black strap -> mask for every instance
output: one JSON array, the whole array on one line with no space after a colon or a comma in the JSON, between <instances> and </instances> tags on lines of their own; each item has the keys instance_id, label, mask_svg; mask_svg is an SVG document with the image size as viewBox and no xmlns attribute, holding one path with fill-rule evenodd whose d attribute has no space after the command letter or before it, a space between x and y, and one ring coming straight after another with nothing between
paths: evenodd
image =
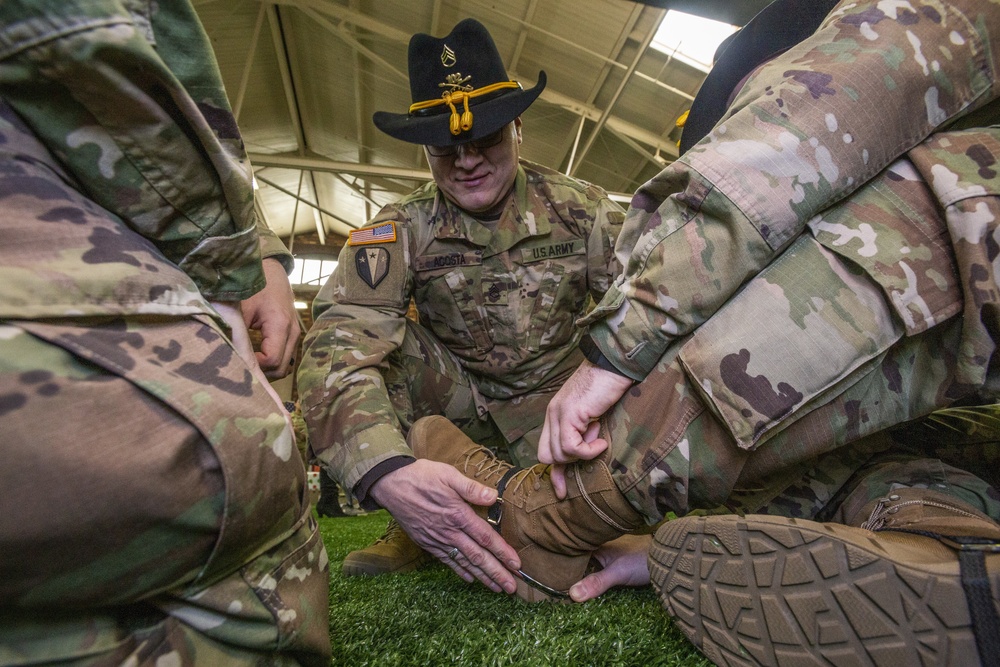
<instances>
[{"instance_id":1,"label":"black strap","mask_svg":"<svg viewBox=\"0 0 1000 667\"><path fill-rule=\"evenodd\" d=\"M487 509L487 520L493 527L495 531L500 532L500 528L499 524L502 516L502 507L503 503L502 496L509 481L515 474L524 469L520 467L515 466L511 468L502 476L497 485L498 498L496 502Z\"/></svg>"},{"instance_id":2,"label":"black strap","mask_svg":"<svg viewBox=\"0 0 1000 667\"><path fill-rule=\"evenodd\" d=\"M985 560L986 551L964 548L959 551L961 582L966 596L981 664L995 667L1000 665L1000 620L994 603Z\"/></svg>"},{"instance_id":3,"label":"black strap","mask_svg":"<svg viewBox=\"0 0 1000 667\"><path fill-rule=\"evenodd\" d=\"M994 604L991 586L986 565L986 554L1000 552L1000 543L990 539L960 536L954 537L926 531L888 528L883 530L916 534L936 539L959 552L960 578L963 590L965 594L981 664L988 667L1000 667L1000 617Z\"/></svg>"},{"instance_id":4,"label":"black strap","mask_svg":"<svg viewBox=\"0 0 1000 667\"><path fill-rule=\"evenodd\" d=\"M602 369L627 377L629 377L616 367L604 354L588 334L584 334L579 343L579 348L587 360Z\"/></svg>"}]
</instances>

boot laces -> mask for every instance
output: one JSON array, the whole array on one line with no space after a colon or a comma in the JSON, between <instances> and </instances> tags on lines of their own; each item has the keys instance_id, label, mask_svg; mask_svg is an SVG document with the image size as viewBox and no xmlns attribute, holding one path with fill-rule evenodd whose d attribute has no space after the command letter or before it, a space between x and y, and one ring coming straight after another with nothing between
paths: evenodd
<instances>
[{"instance_id":1,"label":"boot laces","mask_svg":"<svg viewBox=\"0 0 1000 667\"><path fill-rule=\"evenodd\" d=\"M493 478L500 478L510 468L510 464L496 457L492 453L477 445L469 448L464 454L463 472L475 479L480 479L488 483ZM476 457L481 457L477 462Z\"/></svg>"},{"instance_id":2,"label":"boot laces","mask_svg":"<svg viewBox=\"0 0 1000 667\"><path fill-rule=\"evenodd\" d=\"M380 544L394 541L398 537L400 532L403 532L401 526L394 518L390 518L385 531L382 536L377 539L373 544Z\"/></svg>"},{"instance_id":3,"label":"boot laces","mask_svg":"<svg viewBox=\"0 0 1000 667\"><path fill-rule=\"evenodd\" d=\"M907 506L920 505L935 507L976 519L976 515L970 513L943 503L930 500L920 499L898 502L901 496L894 494L880 498L868 519L861 524L860 528L876 532L893 522L891 516L898 513L900 509Z\"/></svg>"},{"instance_id":4,"label":"boot laces","mask_svg":"<svg viewBox=\"0 0 1000 667\"><path fill-rule=\"evenodd\" d=\"M551 465L536 465L521 470L514 474L506 486L512 493L521 487L525 486L523 493L524 497L530 496L533 491L539 489L545 479L549 477ZM527 482L530 478L531 482Z\"/></svg>"}]
</instances>

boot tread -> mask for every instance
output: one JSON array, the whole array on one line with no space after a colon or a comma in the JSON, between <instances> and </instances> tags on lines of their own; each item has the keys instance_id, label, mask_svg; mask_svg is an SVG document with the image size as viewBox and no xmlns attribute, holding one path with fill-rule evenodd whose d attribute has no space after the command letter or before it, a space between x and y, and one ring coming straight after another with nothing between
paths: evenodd
<instances>
[{"instance_id":1,"label":"boot tread","mask_svg":"<svg viewBox=\"0 0 1000 667\"><path fill-rule=\"evenodd\" d=\"M978 654L956 560L952 568L909 563L890 550L882 549L874 535L858 528L771 517L725 517L692 517L665 523L655 535L649 562L652 583L666 609L689 639L718 664L760 664L959 665L978 664ZM994 591L1000 590L1000 571L990 571Z\"/></svg>"}]
</instances>

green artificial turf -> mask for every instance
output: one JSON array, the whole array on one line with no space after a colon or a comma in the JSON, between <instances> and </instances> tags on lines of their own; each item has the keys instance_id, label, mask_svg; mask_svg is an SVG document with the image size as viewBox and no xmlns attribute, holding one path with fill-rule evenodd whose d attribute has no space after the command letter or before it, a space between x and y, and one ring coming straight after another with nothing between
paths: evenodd
<instances>
[{"instance_id":1,"label":"green artificial turf","mask_svg":"<svg viewBox=\"0 0 1000 667\"><path fill-rule=\"evenodd\" d=\"M557 604L526 604L513 597L493 593L479 584L467 584L439 563L412 573L374 577L343 577L340 563L349 551L367 546L384 531L388 515L381 511L356 517L320 519L320 526L330 559L331 581L330 633L333 650L333 664L351 667L420 665L489 666L518 665L611 665L630 666L675 665L710 665L669 621L651 588L612 590L597 600L581 605Z\"/></svg>"}]
</instances>

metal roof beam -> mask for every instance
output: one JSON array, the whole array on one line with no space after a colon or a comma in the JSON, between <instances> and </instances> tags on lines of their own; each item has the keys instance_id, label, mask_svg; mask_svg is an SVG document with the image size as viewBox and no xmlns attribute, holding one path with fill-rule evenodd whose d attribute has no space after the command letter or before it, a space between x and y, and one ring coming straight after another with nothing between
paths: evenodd
<instances>
[{"instance_id":1,"label":"metal roof beam","mask_svg":"<svg viewBox=\"0 0 1000 667\"><path fill-rule=\"evenodd\" d=\"M267 14L267 7L262 4L259 10L250 44L248 48L247 55L241 77L240 83L233 108L234 117L238 123L249 79L253 60L255 55L263 22Z\"/></svg>"},{"instance_id":2,"label":"metal roof beam","mask_svg":"<svg viewBox=\"0 0 1000 667\"><path fill-rule=\"evenodd\" d=\"M391 64L360 43L341 26L335 25L316 11L308 7L299 7L302 11L315 21L322 27L344 41L355 50L359 51L374 62L382 66L394 74L403 81L408 81L408 75ZM295 0L292 4L297 4L301 0Z\"/></svg>"},{"instance_id":3,"label":"metal roof beam","mask_svg":"<svg viewBox=\"0 0 1000 667\"><path fill-rule=\"evenodd\" d=\"M281 21L277 6L271 3L268 7L268 17L275 49L277 56L277 60L291 120L298 147L298 153L303 154L308 147L302 122L300 109L295 88L287 40L281 25ZM321 242L325 242L326 234L325 224L321 214L324 210L319 207L317 192L312 174L310 174L310 183L313 194L317 200L315 204L310 204L313 215L316 232ZM330 216L339 220L336 216Z\"/></svg>"},{"instance_id":4,"label":"metal roof beam","mask_svg":"<svg viewBox=\"0 0 1000 667\"><path fill-rule=\"evenodd\" d=\"M510 60L509 67L511 71L516 71L521 54L529 32L523 25L519 32L517 41L513 55ZM525 24L530 24L534 17L537 7L538 0L530 0L528 7L526 10L524 20Z\"/></svg>"},{"instance_id":5,"label":"metal roof beam","mask_svg":"<svg viewBox=\"0 0 1000 667\"><path fill-rule=\"evenodd\" d=\"M608 103L592 131L570 175L574 174L576 169L584 160L609 118L614 107L639 64L657 31L660 21L653 22L652 26L643 39L629 68L625 73L617 89ZM666 11L660 10L660 20Z\"/></svg>"},{"instance_id":6,"label":"metal roof beam","mask_svg":"<svg viewBox=\"0 0 1000 667\"><path fill-rule=\"evenodd\" d=\"M298 156L249 153L249 159L254 167L270 167L292 169L302 169L320 172L349 174L363 176L373 176L387 178L396 178L422 182L426 182L432 178L430 171L377 165L368 165L324 159Z\"/></svg>"},{"instance_id":7,"label":"metal roof beam","mask_svg":"<svg viewBox=\"0 0 1000 667\"><path fill-rule=\"evenodd\" d=\"M411 34L389 26L363 13L351 10L327 0L275 0L279 4L297 6L301 8L311 8L340 20L363 28L399 43L408 44ZM490 4L489 9L491 13L518 23L528 30L538 32L547 38L562 42L615 68L626 69L626 65L602 54L583 47L577 42L530 24L524 20L496 10L495 5ZM648 81L672 93L693 102L694 96L644 73L638 72L634 76ZM435 25L435 34L438 29Z\"/></svg>"},{"instance_id":8,"label":"metal roof beam","mask_svg":"<svg viewBox=\"0 0 1000 667\"><path fill-rule=\"evenodd\" d=\"M673 157L678 156L677 145L655 133L611 115L606 121L607 127L640 142L644 143ZM602 110L565 95L554 91L547 87L540 95L540 99L574 113L595 121L601 117ZM533 87L536 82L522 79L522 84L527 88Z\"/></svg>"},{"instance_id":9,"label":"metal roof beam","mask_svg":"<svg viewBox=\"0 0 1000 667\"><path fill-rule=\"evenodd\" d=\"M292 79L284 36L281 29L280 20L277 11L277 7L270 3L267 7L267 12L271 36L277 57L277 62L282 83L282 87L298 147L299 150L303 150L305 141L300 118L299 109Z\"/></svg>"},{"instance_id":10,"label":"metal roof beam","mask_svg":"<svg viewBox=\"0 0 1000 667\"><path fill-rule=\"evenodd\" d=\"M366 163L370 161L370 152L367 148L366 133L367 122L364 106L364 88L361 83L362 79L366 74L365 65L360 56L359 51L353 49L352 56L354 73L355 115L357 150L357 158L359 163ZM370 195L370 187L366 181L363 189L351 184L339 173L335 176L364 199L364 212L365 220L371 219L373 215L372 206L376 204ZM358 0L351 0L350 5L355 12L358 8ZM353 32L356 39L360 38L360 28L355 26Z\"/></svg>"},{"instance_id":11,"label":"metal roof beam","mask_svg":"<svg viewBox=\"0 0 1000 667\"><path fill-rule=\"evenodd\" d=\"M321 12L327 15L388 38L397 42L408 43L411 36L410 33L394 28L370 16L327 0L273 0L279 4L294 6L304 10L309 9Z\"/></svg>"},{"instance_id":12,"label":"metal roof beam","mask_svg":"<svg viewBox=\"0 0 1000 667\"><path fill-rule=\"evenodd\" d=\"M336 215L329 211L322 208L316 204L279 185L273 181L262 176L258 172L254 175L258 180L268 185L300 202L329 216L352 228L357 229L359 225L352 223L341 217Z\"/></svg>"}]
</instances>

